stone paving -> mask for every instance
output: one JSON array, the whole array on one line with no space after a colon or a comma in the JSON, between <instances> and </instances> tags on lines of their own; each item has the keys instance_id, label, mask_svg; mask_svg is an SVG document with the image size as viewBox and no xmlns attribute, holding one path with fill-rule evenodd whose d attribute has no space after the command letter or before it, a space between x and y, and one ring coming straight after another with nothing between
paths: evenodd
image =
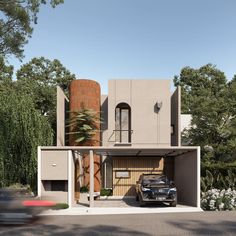
<instances>
[{"instance_id":1,"label":"stone paving","mask_svg":"<svg viewBox=\"0 0 236 236\"><path fill-rule=\"evenodd\" d=\"M138 202L135 201L135 199L102 199L98 199L94 201L94 207L109 207L107 208L114 207L139 207ZM89 206L89 201L87 200L86 202L85 200L83 201L78 203L79 208L80 206L84 207L85 206Z\"/></svg>"},{"instance_id":2,"label":"stone paving","mask_svg":"<svg viewBox=\"0 0 236 236\"><path fill-rule=\"evenodd\" d=\"M100 199L94 200L94 207L109 208L117 208L115 207L122 208L127 208L140 207L138 202L134 199L136 198L126 198L124 199ZM164 208L169 207L169 204L161 203L154 203L150 204L148 204L145 206L151 208L153 207L157 208L155 207ZM79 202L77 206L80 207L89 207L89 203L88 199L84 199L84 200ZM186 207L186 206L179 204L178 203L177 207Z\"/></svg>"}]
</instances>

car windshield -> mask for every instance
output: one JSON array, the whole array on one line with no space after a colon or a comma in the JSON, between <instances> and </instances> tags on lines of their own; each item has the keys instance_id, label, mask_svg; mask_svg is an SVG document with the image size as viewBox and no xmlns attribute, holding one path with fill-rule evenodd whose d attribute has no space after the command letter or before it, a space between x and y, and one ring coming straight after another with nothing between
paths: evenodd
<instances>
[{"instance_id":1,"label":"car windshield","mask_svg":"<svg viewBox=\"0 0 236 236\"><path fill-rule=\"evenodd\" d=\"M162 175L145 175L143 176L142 185L156 185L169 184L169 181L166 176Z\"/></svg>"}]
</instances>

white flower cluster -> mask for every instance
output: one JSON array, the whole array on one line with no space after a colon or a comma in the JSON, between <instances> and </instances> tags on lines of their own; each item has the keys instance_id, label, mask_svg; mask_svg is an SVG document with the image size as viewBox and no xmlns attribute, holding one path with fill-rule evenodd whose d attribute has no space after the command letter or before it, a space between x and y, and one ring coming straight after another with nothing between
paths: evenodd
<instances>
[{"instance_id":1,"label":"white flower cluster","mask_svg":"<svg viewBox=\"0 0 236 236\"><path fill-rule=\"evenodd\" d=\"M201 202L201 206L203 210L215 211L230 210L236 210L236 190L231 190L230 188L226 190L213 189L209 190L206 192L202 192Z\"/></svg>"}]
</instances>

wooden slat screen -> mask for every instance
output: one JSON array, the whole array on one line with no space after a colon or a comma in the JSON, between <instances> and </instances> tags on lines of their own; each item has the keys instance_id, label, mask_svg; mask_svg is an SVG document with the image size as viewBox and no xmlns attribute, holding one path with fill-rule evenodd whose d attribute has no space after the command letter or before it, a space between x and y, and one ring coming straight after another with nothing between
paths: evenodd
<instances>
[{"instance_id":1,"label":"wooden slat screen","mask_svg":"<svg viewBox=\"0 0 236 236\"><path fill-rule=\"evenodd\" d=\"M143 173L163 173L163 158L161 157L114 157L113 160L113 195L116 196L131 196L135 195L135 188L136 182L139 178L139 176ZM118 170L129 170L130 172L130 178L115 178L115 172Z\"/></svg>"}]
</instances>

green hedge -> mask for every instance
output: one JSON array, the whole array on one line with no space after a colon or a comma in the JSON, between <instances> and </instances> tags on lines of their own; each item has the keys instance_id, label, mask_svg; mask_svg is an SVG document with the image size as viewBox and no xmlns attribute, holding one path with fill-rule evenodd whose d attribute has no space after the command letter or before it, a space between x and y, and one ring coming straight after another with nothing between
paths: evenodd
<instances>
[{"instance_id":1,"label":"green hedge","mask_svg":"<svg viewBox=\"0 0 236 236\"><path fill-rule=\"evenodd\" d=\"M202 164L201 167L201 176L205 177L206 176L206 172L209 171L214 175L216 175L220 173L224 176L226 176L228 175L228 171L230 171L234 174L236 174L236 163L215 163L213 164Z\"/></svg>"},{"instance_id":2,"label":"green hedge","mask_svg":"<svg viewBox=\"0 0 236 236\"><path fill-rule=\"evenodd\" d=\"M100 194L100 196L112 196L113 194L113 193L112 189L101 189Z\"/></svg>"},{"instance_id":3,"label":"green hedge","mask_svg":"<svg viewBox=\"0 0 236 236\"><path fill-rule=\"evenodd\" d=\"M89 192L89 190L87 186L82 186L80 189L80 193L85 193Z\"/></svg>"},{"instance_id":4,"label":"green hedge","mask_svg":"<svg viewBox=\"0 0 236 236\"><path fill-rule=\"evenodd\" d=\"M57 203L56 205L51 208L54 210L66 209L69 208L69 205L66 203Z\"/></svg>"},{"instance_id":5,"label":"green hedge","mask_svg":"<svg viewBox=\"0 0 236 236\"><path fill-rule=\"evenodd\" d=\"M232 188L230 189L236 189L236 163L215 163L217 164L206 165L202 164L201 169L201 190L204 192L211 189L215 188L220 190Z\"/></svg>"}]
</instances>

